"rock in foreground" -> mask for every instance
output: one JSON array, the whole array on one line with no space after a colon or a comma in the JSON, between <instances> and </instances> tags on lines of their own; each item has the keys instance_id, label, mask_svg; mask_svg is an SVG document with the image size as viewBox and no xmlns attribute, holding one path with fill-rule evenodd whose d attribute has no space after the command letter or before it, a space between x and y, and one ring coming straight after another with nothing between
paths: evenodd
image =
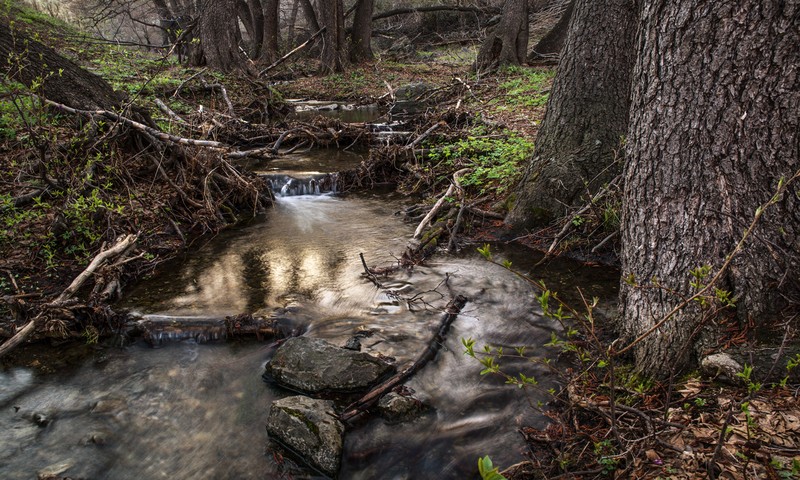
<instances>
[{"instance_id":1,"label":"rock in foreground","mask_svg":"<svg viewBox=\"0 0 800 480\"><path fill-rule=\"evenodd\" d=\"M357 392L368 388L395 370L393 366L378 358L365 353L340 348L323 340L304 337L296 337L288 340L277 350L273 358L266 366L266 372L278 384L291 389L311 394L323 392Z\"/></svg>"},{"instance_id":2,"label":"rock in foreground","mask_svg":"<svg viewBox=\"0 0 800 480\"><path fill-rule=\"evenodd\" d=\"M270 436L293 450L315 468L334 478L340 467L343 442L344 425L336 419L332 401L314 399L303 396L293 396L272 402L267 422L267 430Z\"/></svg>"}]
</instances>

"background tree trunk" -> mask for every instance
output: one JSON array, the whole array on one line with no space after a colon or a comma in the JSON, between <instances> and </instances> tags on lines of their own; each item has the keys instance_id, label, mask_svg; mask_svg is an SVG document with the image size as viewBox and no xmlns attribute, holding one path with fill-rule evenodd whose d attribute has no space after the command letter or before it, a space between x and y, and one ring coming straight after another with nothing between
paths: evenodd
<instances>
[{"instance_id":1,"label":"background tree trunk","mask_svg":"<svg viewBox=\"0 0 800 480\"><path fill-rule=\"evenodd\" d=\"M250 41L250 48L249 55L250 59L257 59L261 54L262 47L265 30L263 9L260 0L239 0L239 15L242 25L244 26Z\"/></svg>"},{"instance_id":2,"label":"background tree trunk","mask_svg":"<svg viewBox=\"0 0 800 480\"><path fill-rule=\"evenodd\" d=\"M482 45L476 61L476 67L478 71L490 70L503 65L519 65L524 63L527 52L528 38L528 0L506 0L504 6L500 22L488 36Z\"/></svg>"},{"instance_id":3,"label":"background tree trunk","mask_svg":"<svg viewBox=\"0 0 800 480\"><path fill-rule=\"evenodd\" d=\"M351 35L350 52L350 58L351 62L356 63L368 62L373 60L373 53L371 47L372 23L372 17L374 5L374 0L357 0L357 2Z\"/></svg>"},{"instance_id":4,"label":"background tree trunk","mask_svg":"<svg viewBox=\"0 0 800 480\"><path fill-rule=\"evenodd\" d=\"M568 34L570 21L574 8L575 1L574 0L569 3L556 24L550 30L545 36L540 39L529 54L527 58L528 63L532 63L557 59L563 48Z\"/></svg>"},{"instance_id":5,"label":"background tree trunk","mask_svg":"<svg viewBox=\"0 0 800 480\"><path fill-rule=\"evenodd\" d=\"M791 176L800 166L800 36L797 21L800 16L800 3L745 0L740 2L647 0L641 15L641 34L637 48L639 57L634 73L630 130L628 137L622 259L623 277L631 273L637 282L650 287L651 278L682 296L691 295L690 270L709 264L714 275L752 220L757 207L773 197L780 176ZM742 253L737 256L719 288L728 289L738 297L736 309L740 318L758 322L790 302L800 305L800 198L795 184L777 204L769 208ZM691 305L643 340L634 351L638 368L650 375L665 376L673 366L686 366L692 358L696 339L690 337L700 317L699 306ZM622 332L631 338L643 333L681 300L662 289L640 288L623 283L620 296Z\"/></svg>"},{"instance_id":6,"label":"background tree trunk","mask_svg":"<svg viewBox=\"0 0 800 480\"><path fill-rule=\"evenodd\" d=\"M193 50L193 63L198 66L203 64L226 73L235 70L244 70L244 60L238 49L238 40L240 36L236 4L236 0L206 0L200 10L200 16L198 20L200 47Z\"/></svg>"},{"instance_id":7,"label":"background tree trunk","mask_svg":"<svg viewBox=\"0 0 800 480\"><path fill-rule=\"evenodd\" d=\"M42 83L35 92L50 100L61 103L77 109L111 109L122 104L126 96L115 91L104 79L82 68L70 60L58 54L52 49L29 37L17 29L12 29L8 23L0 22L0 56L3 60L0 64L0 71L10 79L30 87L35 83Z\"/></svg>"},{"instance_id":8,"label":"background tree trunk","mask_svg":"<svg viewBox=\"0 0 800 480\"><path fill-rule=\"evenodd\" d=\"M615 151L621 148L621 138L627 132L630 83L630 77L635 58L634 47L637 13L635 4L629 0L611 0L600 2L589 0L576 0L568 37L554 81L543 122L536 139L536 152L522 180L515 204L505 221L514 231L544 225L565 214L569 207L581 203L583 194L594 192L620 172L621 165L614 167Z\"/></svg>"},{"instance_id":9,"label":"background tree trunk","mask_svg":"<svg viewBox=\"0 0 800 480\"><path fill-rule=\"evenodd\" d=\"M292 0L292 7L290 12L289 21L287 28L287 32L286 49L289 50L293 49L295 46L295 29L298 11L299 10L300 0Z\"/></svg>"},{"instance_id":10,"label":"background tree trunk","mask_svg":"<svg viewBox=\"0 0 800 480\"><path fill-rule=\"evenodd\" d=\"M319 0L318 5L318 20L321 27L325 27L326 29L322 36L323 40L322 53L322 62L321 69L322 73L340 72L345 70L345 50L344 27L344 10L342 0Z\"/></svg>"},{"instance_id":11,"label":"background tree trunk","mask_svg":"<svg viewBox=\"0 0 800 480\"><path fill-rule=\"evenodd\" d=\"M279 0L264 0L263 4L265 24L265 29L263 38L262 57L266 62L271 63L279 58Z\"/></svg>"}]
</instances>

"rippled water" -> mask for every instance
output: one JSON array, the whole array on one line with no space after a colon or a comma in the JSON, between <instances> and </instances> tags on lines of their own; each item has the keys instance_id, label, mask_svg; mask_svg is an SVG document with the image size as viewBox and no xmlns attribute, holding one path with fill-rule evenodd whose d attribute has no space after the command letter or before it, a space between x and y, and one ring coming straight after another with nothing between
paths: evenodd
<instances>
[{"instance_id":1,"label":"rippled water","mask_svg":"<svg viewBox=\"0 0 800 480\"><path fill-rule=\"evenodd\" d=\"M146 313L177 315L226 315L294 304L294 319L305 334L342 344L357 330L369 329L373 334L362 341L366 351L394 357L400 366L415 359L437 327L441 309L453 293L465 295L471 299L455 322L437 359L415 375L408 384L432 410L408 423L390 424L377 417L346 433L341 479L475 478L477 457L489 454L497 464L506 466L522 460L525 446L516 428L544 422L530 405L543 397L508 386L496 378L480 376L477 362L464 356L460 338L473 337L484 343L507 346L530 345L541 351L553 325L539 316L528 286L513 275L469 253L459 257L441 256L411 272L400 272L385 283L403 297L395 298L361 277L360 252L370 264L389 264L400 254L413 229L396 215L404 200L384 195L367 194L356 196L301 196L281 198L266 216L241 229L220 235L160 276L138 286L125 301L128 307ZM73 477L118 479L275 478L305 478L314 476L300 467L287 467L270 451L264 426L270 400L290 394L261 381L262 368L274 350L272 343L198 344L186 341L155 349L139 343L125 348L99 348L79 364L52 374L35 374L28 368L7 369L0 374L0 429L5 432L0 441L0 478L33 478L48 465ZM612 275L567 262L544 272L553 283L579 283L599 294L609 294ZM538 376L546 388L549 377L534 367L508 361L504 364ZM529 259L528 253L508 249L500 254L519 262Z\"/></svg>"}]
</instances>

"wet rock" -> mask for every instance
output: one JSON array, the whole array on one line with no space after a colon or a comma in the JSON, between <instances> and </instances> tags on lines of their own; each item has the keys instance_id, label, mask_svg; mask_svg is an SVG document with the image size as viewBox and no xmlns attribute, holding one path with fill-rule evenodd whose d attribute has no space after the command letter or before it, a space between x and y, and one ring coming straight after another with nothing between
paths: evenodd
<instances>
[{"instance_id":1,"label":"wet rock","mask_svg":"<svg viewBox=\"0 0 800 480\"><path fill-rule=\"evenodd\" d=\"M37 480L47 480L54 479L60 474L66 471L75 463L71 461L67 461L54 464L49 466L37 472Z\"/></svg>"},{"instance_id":2,"label":"wet rock","mask_svg":"<svg viewBox=\"0 0 800 480\"><path fill-rule=\"evenodd\" d=\"M360 341L358 337L351 337L345 344L342 348L355 351L361 351L362 346Z\"/></svg>"},{"instance_id":3,"label":"wet rock","mask_svg":"<svg viewBox=\"0 0 800 480\"><path fill-rule=\"evenodd\" d=\"M50 416L45 413L38 412L31 415L31 421L39 427L45 427L51 423L52 419Z\"/></svg>"},{"instance_id":4,"label":"wet rock","mask_svg":"<svg viewBox=\"0 0 800 480\"><path fill-rule=\"evenodd\" d=\"M124 398L118 397L105 397L97 401L91 410L92 414L116 416L127 411L127 402Z\"/></svg>"},{"instance_id":5,"label":"wet rock","mask_svg":"<svg viewBox=\"0 0 800 480\"><path fill-rule=\"evenodd\" d=\"M277 350L273 358L266 366L266 375L280 385L290 389L312 394L328 391L335 392L355 392L367 389L385 376L395 371L394 367L383 360L365 353L340 348L323 340L304 337L296 337L288 340Z\"/></svg>"},{"instance_id":6,"label":"wet rock","mask_svg":"<svg viewBox=\"0 0 800 480\"><path fill-rule=\"evenodd\" d=\"M340 466L343 441L344 425L336 419L332 401L314 399L303 396L292 396L272 402L267 422L267 430L271 438L276 439L299 455L312 466L331 476L335 476Z\"/></svg>"},{"instance_id":7,"label":"wet rock","mask_svg":"<svg viewBox=\"0 0 800 480\"><path fill-rule=\"evenodd\" d=\"M711 377L718 378L734 383L737 382L736 374L742 371L742 366L727 353L718 353L704 357L701 361L701 369L703 373Z\"/></svg>"},{"instance_id":8,"label":"wet rock","mask_svg":"<svg viewBox=\"0 0 800 480\"><path fill-rule=\"evenodd\" d=\"M394 392L390 392L382 397L378 404L378 409L381 416L391 421L398 421L407 420L414 417L423 410L423 405L419 400L412 396L401 395Z\"/></svg>"}]
</instances>

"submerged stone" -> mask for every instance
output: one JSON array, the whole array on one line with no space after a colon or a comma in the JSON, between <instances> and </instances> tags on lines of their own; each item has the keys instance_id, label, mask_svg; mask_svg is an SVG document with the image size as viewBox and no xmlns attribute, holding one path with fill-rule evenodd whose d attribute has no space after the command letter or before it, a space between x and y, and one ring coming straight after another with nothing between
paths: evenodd
<instances>
[{"instance_id":1,"label":"submerged stone","mask_svg":"<svg viewBox=\"0 0 800 480\"><path fill-rule=\"evenodd\" d=\"M336 419L332 401L314 399L303 396L292 396L272 402L267 421L267 430L270 436L295 452L313 467L332 477L336 476L340 466L343 441L344 425Z\"/></svg>"},{"instance_id":2,"label":"submerged stone","mask_svg":"<svg viewBox=\"0 0 800 480\"><path fill-rule=\"evenodd\" d=\"M378 406L379 413L386 419L392 422L397 422L410 419L414 417L424 409L424 405L419 400L412 396L401 395L395 392L391 392L381 397Z\"/></svg>"},{"instance_id":3,"label":"submerged stone","mask_svg":"<svg viewBox=\"0 0 800 480\"><path fill-rule=\"evenodd\" d=\"M333 392L355 392L367 389L385 376L394 372L395 368L383 360L365 353L341 348L323 340L306 337L294 337L286 341L276 352L273 358L266 366L266 373L278 384L290 389L312 394L328 391Z\"/></svg>"}]
</instances>

